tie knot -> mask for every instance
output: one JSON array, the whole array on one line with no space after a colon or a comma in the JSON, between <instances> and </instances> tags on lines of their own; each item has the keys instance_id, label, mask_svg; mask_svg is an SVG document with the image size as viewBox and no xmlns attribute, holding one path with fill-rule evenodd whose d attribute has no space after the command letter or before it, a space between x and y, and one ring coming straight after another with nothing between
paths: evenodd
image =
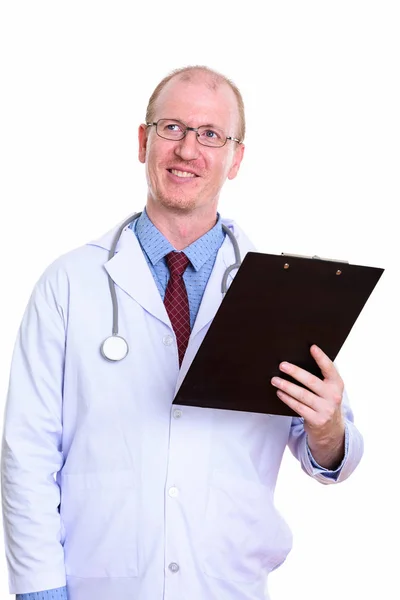
<instances>
[{"instance_id":1,"label":"tie knot","mask_svg":"<svg viewBox=\"0 0 400 600\"><path fill-rule=\"evenodd\" d=\"M178 276L182 276L190 261L185 253L173 251L166 255L166 259L169 270L172 277Z\"/></svg>"}]
</instances>

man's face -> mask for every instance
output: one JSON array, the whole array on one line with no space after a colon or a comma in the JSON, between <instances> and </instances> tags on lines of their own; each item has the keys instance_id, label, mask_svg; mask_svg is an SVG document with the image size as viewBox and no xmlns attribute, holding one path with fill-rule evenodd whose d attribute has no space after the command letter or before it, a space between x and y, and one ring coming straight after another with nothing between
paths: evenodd
<instances>
[{"instance_id":1,"label":"man's face","mask_svg":"<svg viewBox=\"0 0 400 600\"><path fill-rule=\"evenodd\" d=\"M166 208L188 212L198 209L216 209L221 188L227 178L232 179L236 176L243 154L244 146L228 139L224 147L209 147L201 145L197 140L195 132L188 131L185 137L179 141L166 140L157 135L155 126L147 128L143 124L139 128L139 160L146 164L149 201L162 205ZM230 87L223 82L212 89L209 85L210 81L204 74L198 74L190 81L182 81L178 77L171 79L161 92L155 105L154 122L164 118L177 119L190 127L209 126L213 125L224 131L227 136L237 137L239 118L236 98Z\"/></svg>"}]
</instances>

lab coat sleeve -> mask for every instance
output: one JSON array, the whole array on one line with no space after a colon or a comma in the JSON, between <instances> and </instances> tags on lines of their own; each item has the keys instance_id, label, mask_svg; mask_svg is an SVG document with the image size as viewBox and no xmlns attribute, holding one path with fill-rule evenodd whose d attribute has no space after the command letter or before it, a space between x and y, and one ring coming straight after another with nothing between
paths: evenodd
<instances>
[{"instance_id":1,"label":"lab coat sleeve","mask_svg":"<svg viewBox=\"0 0 400 600\"><path fill-rule=\"evenodd\" d=\"M345 456L339 468L334 471L324 469L315 463L311 456L307 441L307 435L304 428L303 418L298 417L294 417L292 421L288 444L289 447L294 456L300 461L302 468L306 473L318 481L324 484L332 484L340 482L348 478L360 462L363 452L363 439L360 433L354 424L354 416L349 404L346 391L344 391L342 406L342 410L345 418L346 432Z\"/></svg>"},{"instance_id":2,"label":"lab coat sleeve","mask_svg":"<svg viewBox=\"0 0 400 600\"><path fill-rule=\"evenodd\" d=\"M12 361L9 391L6 404L2 444L2 501L4 532L9 578L9 589L11 594L26 593L63 587L66 583L63 548L61 541L59 506L60 502L60 489L53 476L63 466L63 455L61 449L62 425L62 399L65 332L63 313L56 301L54 291L45 277L36 286L24 315L17 338Z\"/></svg>"}]
</instances>

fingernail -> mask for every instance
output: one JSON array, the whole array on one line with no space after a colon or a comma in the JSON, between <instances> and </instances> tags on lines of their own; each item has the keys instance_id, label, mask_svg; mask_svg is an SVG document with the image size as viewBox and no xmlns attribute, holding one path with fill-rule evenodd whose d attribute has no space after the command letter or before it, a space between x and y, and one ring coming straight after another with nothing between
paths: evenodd
<instances>
[{"instance_id":1,"label":"fingernail","mask_svg":"<svg viewBox=\"0 0 400 600\"><path fill-rule=\"evenodd\" d=\"M288 363L286 362L284 362L280 364L280 369L283 371L288 371L289 369L290 368Z\"/></svg>"},{"instance_id":2,"label":"fingernail","mask_svg":"<svg viewBox=\"0 0 400 600\"><path fill-rule=\"evenodd\" d=\"M272 385L277 386L279 386L281 382L281 379L277 377L273 377L271 381Z\"/></svg>"}]
</instances>

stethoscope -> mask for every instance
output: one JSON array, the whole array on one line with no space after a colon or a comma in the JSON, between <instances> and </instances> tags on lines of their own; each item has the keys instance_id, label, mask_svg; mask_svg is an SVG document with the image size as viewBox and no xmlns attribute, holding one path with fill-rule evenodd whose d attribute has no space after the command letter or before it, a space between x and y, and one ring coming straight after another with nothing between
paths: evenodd
<instances>
[{"instance_id":1,"label":"stethoscope","mask_svg":"<svg viewBox=\"0 0 400 600\"><path fill-rule=\"evenodd\" d=\"M112 302L113 318L112 336L108 337L102 344L100 349L103 357L108 360L114 362L120 361L126 357L129 351L128 343L123 337L118 334L118 303L116 293L115 285L110 275L107 273ZM240 267L241 261L239 246L237 241L231 230L222 223L222 229L229 237L234 249L235 257L235 263L228 267L225 272L222 280L221 291L224 296L228 290L227 283L228 277L231 271ZM124 221L117 231L110 250L108 260L110 260L114 257L116 249L122 233L125 228L141 216L141 212L134 214Z\"/></svg>"}]
</instances>

